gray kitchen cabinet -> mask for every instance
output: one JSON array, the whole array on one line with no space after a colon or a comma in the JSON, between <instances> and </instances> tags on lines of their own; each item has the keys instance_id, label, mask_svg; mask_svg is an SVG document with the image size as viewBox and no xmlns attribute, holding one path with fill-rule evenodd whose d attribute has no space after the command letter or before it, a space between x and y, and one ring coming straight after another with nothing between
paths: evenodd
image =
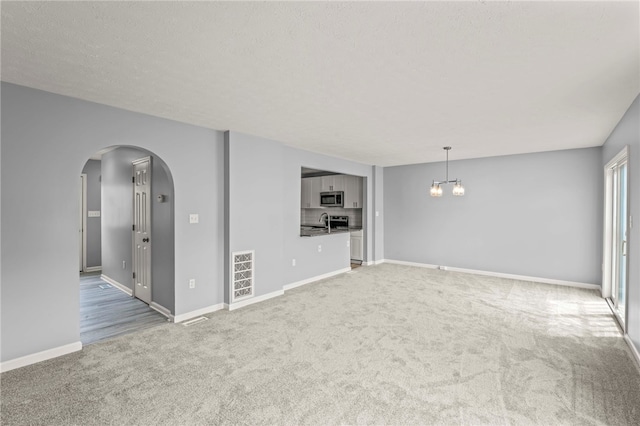
<instances>
[{"instance_id":1,"label":"gray kitchen cabinet","mask_svg":"<svg viewBox=\"0 0 640 426\"><path fill-rule=\"evenodd\" d=\"M350 252L351 260L363 261L363 233L362 229L357 231L352 231L350 234Z\"/></svg>"},{"instance_id":2,"label":"gray kitchen cabinet","mask_svg":"<svg viewBox=\"0 0 640 426\"><path fill-rule=\"evenodd\" d=\"M363 190L362 177L346 175L344 182L345 186L344 203L344 208L363 208Z\"/></svg>"}]
</instances>

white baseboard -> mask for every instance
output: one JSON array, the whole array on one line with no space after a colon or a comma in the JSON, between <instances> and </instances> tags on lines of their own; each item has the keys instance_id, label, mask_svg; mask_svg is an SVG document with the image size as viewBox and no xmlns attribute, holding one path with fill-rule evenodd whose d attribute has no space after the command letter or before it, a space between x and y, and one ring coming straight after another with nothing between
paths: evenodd
<instances>
[{"instance_id":1,"label":"white baseboard","mask_svg":"<svg viewBox=\"0 0 640 426\"><path fill-rule=\"evenodd\" d=\"M445 267L445 270L479 275L483 275L518 280L565 286L573 287L596 290L600 290L600 285L587 283L583 283L570 281L536 277L525 276L519 275L476 270L461 268L449 267Z\"/></svg>"},{"instance_id":2,"label":"white baseboard","mask_svg":"<svg viewBox=\"0 0 640 426\"><path fill-rule=\"evenodd\" d=\"M133 290L124 285L109 277L103 274L101 274L101 279L112 285L130 296L133 296Z\"/></svg>"},{"instance_id":3,"label":"white baseboard","mask_svg":"<svg viewBox=\"0 0 640 426\"><path fill-rule=\"evenodd\" d=\"M465 273L517 280L541 283L573 287L596 290L600 290L601 286L596 284L584 283L546 278L526 276L495 272L477 270L428 264L400 261L385 259L383 262L388 263L412 266L423 267L433 269L441 269L449 271Z\"/></svg>"},{"instance_id":4,"label":"white baseboard","mask_svg":"<svg viewBox=\"0 0 640 426\"><path fill-rule=\"evenodd\" d=\"M155 302L150 302L152 303L148 306L152 309L160 313L165 316L170 320L176 322L174 321L174 317L171 313L170 310L163 306Z\"/></svg>"},{"instance_id":5,"label":"white baseboard","mask_svg":"<svg viewBox=\"0 0 640 426\"><path fill-rule=\"evenodd\" d=\"M189 312L184 314L176 315L173 318L174 322L177 323L181 322L203 315L217 311L223 309L225 306L225 304L221 303L219 304L213 305L203 308Z\"/></svg>"},{"instance_id":6,"label":"white baseboard","mask_svg":"<svg viewBox=\"0 0 640 426\"><path fill-rule=\"evenodd\" d=\"M385 263L385 259L379 259L381 260L377 260L369 263L373 263L373 265L378 265L384 263Z\"/></svg>"},{"instance_id":7,"label":"white baseboard","mask_svg":"<svg viewBox=\"0 0 640 426\"><path fill-rule=\"evenodd\" d=\"M237 302L230 304L226 304L226 308L230 311L244 307L253 304L257 303L276 297L284 295L284 290L279 290L267 294L247 299Z\"/></svg>"},{"instance_id":8,"label":"white baseboard","mask_svg":"<svg viewBox=\"0 0 640 426\"><path fill-rule=\"evenodd\" d=\"M328 273L306 279L289 284L283 286L283 290L285 291L320 280L328 278L344 273L351 271L351 267L345 268Z\"/></svg>"},{"instance_id":9,"label":"white baseboard","mask_svg":"<svg viewBox=\"0 0 640 426\"><path fill-rule=\"evenodd\" d=\"M386 263L402 265L409 266L419 267L433 269L439 269L439 266L437 265L413 262L403 261L397 260L385 259L380 263Z\"/></svg>"},{"instance_id":10,"label":"white baseboard","mask_svg":"<svg viewBox=\"0 0 640 426\"><path fill-rule=\"evenodd\" d=\"M624 334L624 338L628 345L635 359L635 364L639 372L640 372L640 352L631 339L628 335L629 334Z\"/></svg>"},{"instance_id":11,"label":"white baseboard","mask_svg":"<svg viewBox=\"0 0 640 426\"><path fill-rule=\"evenodd\" d=\"M82 343L79 341L73 343L50 349L0 363L0 372L4 372L19 368L68 354L82 350Z\"/></svg>"},{"instance_id":12,"label":"white baseboard","mask_svg":"<svg viewBox=\"0 0 640 426\"><path fill-rule=\"evenodd\" d=\"M92 267L86 267L85 270L86 273L101 271L102 270L102 266L94 266Z\"/></svg>"}]
</instances>

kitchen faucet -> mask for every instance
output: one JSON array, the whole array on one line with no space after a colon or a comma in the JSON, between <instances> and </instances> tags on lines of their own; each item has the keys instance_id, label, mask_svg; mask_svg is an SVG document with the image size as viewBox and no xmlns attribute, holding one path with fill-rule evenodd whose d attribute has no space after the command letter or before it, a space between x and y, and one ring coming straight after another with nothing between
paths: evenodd
<instances>
[{"instance_id":1,"label":"kitchen faucet","mask_svg":"<svg viewBox=\"0 0 640 426\"><path fill-rule=\"evenodd\" d=\"M328 233L330 233L331 229L331 220L329 215L325 212L323 213L322 213L320 217L319 222L323 222L324 220L325 215L327 220L327 225Z\"/></svg>"}]
</instances>

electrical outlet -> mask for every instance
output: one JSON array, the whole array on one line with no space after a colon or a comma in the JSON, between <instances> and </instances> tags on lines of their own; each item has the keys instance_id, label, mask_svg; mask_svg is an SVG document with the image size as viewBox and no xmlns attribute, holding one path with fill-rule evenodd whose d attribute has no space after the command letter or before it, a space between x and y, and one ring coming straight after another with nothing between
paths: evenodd
<instances>
[{"instance_id":1,"label":"electrical outlet","mask_svg":"<svg viewBox=\"0 0 640 426\"><path fill-rule=\"evenodd\" d=\"M350 247L350 240L347 240L346 245L348 247Z\"/></svg>"},{"instance_id":2,"label":"electrical outlet","mask_svg":"<svg viewBox=\"0 0 640 426\"><path fill-rule=\"evenodd\" d=\"M190 214L189 217L189 223L191 224L195 224L199 223L199 214Z\"/></svg>"},{"instance_id":3,"label":"electrical outlet","mask_svg":"<svg viewBox=\"0 0 640 426\"><path fill-rule=\"evenodd\" d=\"M196 280L194 279L190 279L189 282L189 287L190 289L194 289L196 285Z\"/></svg>"},{"instance_id":4,"label":"electrical outlet","mask_svg":"<svg viewBox=\"0 0 640 426\"><path fill-rule=\"evenodd\" d=\"M296 264L296 259L292 259L292 266L294 266L295 268Z\"/></svg>"},{"instance_id":5,"label":"electrical outlet","mask_svg":"<svg viewBox=\"0 0 640 426\"><path fill-rule=\"evenodd\" d=\"M320 245L318 245L318 252L322 252L322 246Z\"/></svg>"},{"instance_id":6,"label":"electrical outlet","mask_svg":"<svg viewBox=\"0 0 640 426\"><path fill-rule=\"evenodd\" d=\"M122 269L126 269L126 261L123 260L122 263Z\"/></svg>"},{"instance_id":7,"label":"electrical outlet","mask_svg":"<svg viewBox=\"0 0 640 426\"><path fill-rule=\"evenodd\" d=\"M376 217L379 217L379 211L376 211L375 214Z\"/></svg>"}]
</instances>

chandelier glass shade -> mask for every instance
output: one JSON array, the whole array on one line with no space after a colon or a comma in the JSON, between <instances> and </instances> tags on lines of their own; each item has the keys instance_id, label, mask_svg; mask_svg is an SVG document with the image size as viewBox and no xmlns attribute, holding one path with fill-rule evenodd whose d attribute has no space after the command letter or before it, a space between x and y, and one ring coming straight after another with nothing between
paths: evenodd
<instances>
[{"instance_id":1,"label":"chandelier glass shade","mask_svg":"<svg viewBox=\"0 0 640 426\"><path fill-rule=\"evenodd\" d=\"M442 185L449 184L454 184L452 194L455 196L464 196L465 190L462 184L462 181L458 179L454 179L450 180L448 176L448 158L449 150L451 150L451 147L443 147L447 154L446 159L446 176L445 180L441 181L433 180L430 190L430 195L433 197L441 197L443 193Z\"/></svg>"},{"instance_id":2,"label":"chandelier glass shade","mask_svg":"<svg viewBox=\"0 0 640 426\"><path fill-rule=\"evenodd\" d=\"M430 195L433 197L441 197L443 192L442 187L434 182L431 187L430 191Z\"/></svg>"}]
</instances>

